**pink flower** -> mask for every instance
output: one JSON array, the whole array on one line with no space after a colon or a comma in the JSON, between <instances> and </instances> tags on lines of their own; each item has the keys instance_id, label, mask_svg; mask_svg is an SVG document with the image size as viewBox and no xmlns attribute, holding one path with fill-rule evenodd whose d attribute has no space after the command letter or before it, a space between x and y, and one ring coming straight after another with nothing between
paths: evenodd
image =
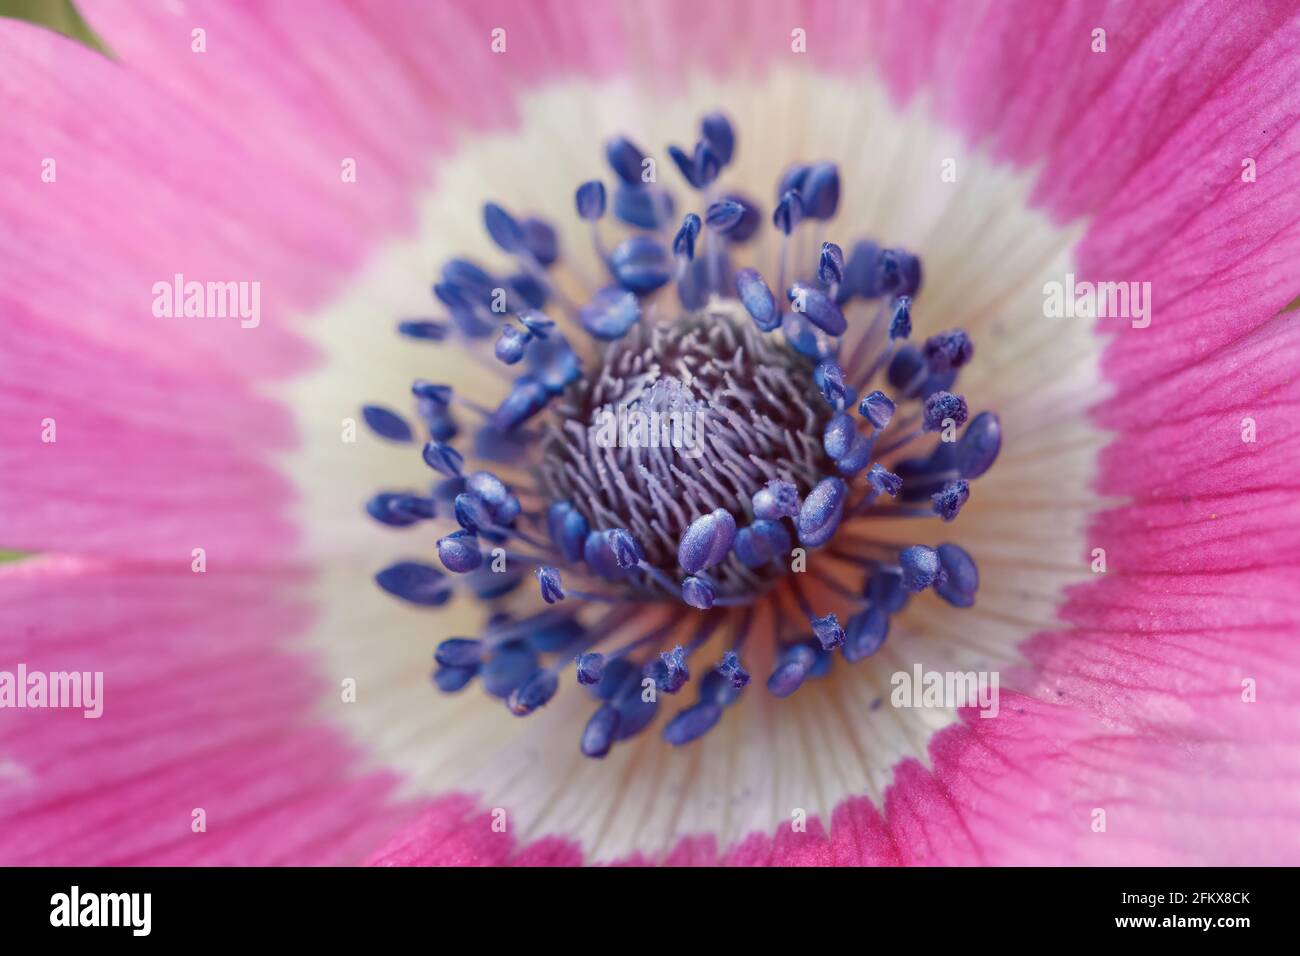
<instances>
[{"instance_id":1,"label":"pink flower","mask_svg":"<svg viewBox=\"0 0 1300 956\"><path fill-rule=\"evenodd\" d=\"M368 15L341 5L213 4L191 9L85 0L80 6L111 57L28 24L0 20L0 214L5 244L0 260L0 547L17 553L0 566L0 864L888 863L1297 863L1300 764L1300 506L1296 491L1300 333L1286 306L1300 291L1300 16L1287 5L1023 3L401 3ZM604 356L694 308L660 285L691 277L719 296L701 335L735 319L741 348L712 348L679 384L661 347L653 402L671 408L725 361L747 409L804 411L818 425L782 424L805 452L755 455L790 467L714 508L684 480L656 503L574 480L548 537L556 469L518 431L561 418ZM484 658L520 636L466 592L478 558L563 555L570 512L599 552L546 561L508 601L511 614L567 613L596 591L617 601L576 663L554 651L503 690L512 711L481 691ZM589 760L580 747L612 649L650 633L631 655L664 698L654 725ZM484 262L517 303L548 282L547 317L572 298L604 350L531 314L476 344L462 330L495 314L438 270L453 256ZM619 133L648 148L656 181L623 202L677 201L670 226L626 247L602 144ZM948 426L969 435L985 409L1001 419L1001 456L975 483L959 463L899 465ZM561 333L584 357L581 374L547 352L562 381L500 407L514 377ZM883 620L856 618L890 602L844 570L856 556L929 590ZM907 253L890 260L888 288L854 286L853 243L868 235ZM430 466L452 477L490 466L520 500L518 523L488 483L435 501ZM621 290L609 291L574 192L592 179L608 186L608 210L595 227ZM530 215L555 226L560 255L506 256ZM486 466L473 405L492 415L516 461ZM360 419L398 439L418 400L433 447L373 436ZM756 385L777 365L801 391L782 406ZM700 620L749 637L741 646L691 643ZM705 687L726 684L726 708L682 716ZM800 544L808 551L808 583L769 560ZM806 623L807 641L776 641L776 607ZM956 558L943 541L979 562L978 594ZM830 348L844 336L836 368L795 352ZM761 230L746 244L735 233L756 208ZM85 674L71 707L58 675ZM952 691L964 674L992 697ZM914 375L889 374L908 347ZM697 122L720 108L730 131ZM876 339L852 354L877 313ZM827 164L786 178L794 162Z\"/></svg>"}]
</instances>

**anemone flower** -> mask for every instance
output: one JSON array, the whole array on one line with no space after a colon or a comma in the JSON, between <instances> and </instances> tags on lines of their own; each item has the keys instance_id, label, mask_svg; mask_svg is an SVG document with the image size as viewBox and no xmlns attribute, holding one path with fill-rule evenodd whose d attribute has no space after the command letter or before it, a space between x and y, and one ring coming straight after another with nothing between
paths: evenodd
<instances>
[{"instance_id":1,"label":"anemone flower","mask_svg":"<svg viewBox=\"0 0 1300 956\"><path fill-rule=\"evenodd\" d=\"M1300 24L1294 3L439 2L419 5L80 2L99 49L27 23L0 21L0 235L0 430L0 862L81 864L1080 863L1300 862L1300 667L1297 324L1285 308L1300 290Z\"/></svg>"}]
</instances>

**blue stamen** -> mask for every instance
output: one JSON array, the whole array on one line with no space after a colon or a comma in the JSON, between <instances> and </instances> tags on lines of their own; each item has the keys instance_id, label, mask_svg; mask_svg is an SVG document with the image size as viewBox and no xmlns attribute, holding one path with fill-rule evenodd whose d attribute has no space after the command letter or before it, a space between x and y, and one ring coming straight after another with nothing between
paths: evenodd
<instances>
[{"instance_id":1,"label":"blue stamen","mask_svg":"<svg viewBox=\"0 0 1300 956\"><path fill-rule=\"evenodd\" d=\"M964 478L973 479L983 475L992 465L1000 452L1001 440L1000 420L995 414L988 412L981 412L972 421L956 444L957 467Z\"/></svg>"},{"instance_id":2,"label":"blue stamen","mask_svg":"<svg viewBox=\"0 0 1300 956\"><path fill-rule=\"evenodd\" d=\"M662 735L664 740L674 746L680 746L699 738L715 726L722 716L723 708L713 703L700 702L680 711L665 725Z\"/></svg>"},{"instance_id":3,"label":"blue stamen","mask_svg":"<svg viewBox=\"0 0 1300 956\"><path fill-rule=\"evenodd\" d=\"M441 692L450 694L458 692L468 685L479 672L479 667L443 667L439 666L432 675L435 684Z\"/></svg>"},{"instance_id":4,"label":"blue stamen","mask_svg":"<svg viewBox=\"0 0 1300 956\"><path fill-rule=\"evenodd\" d=\"M541 309L546 305L550 292L550 285L532 274L522 273L506 278L505 283L509 289L508 301L511 311L518 311L518 305L522 302L525 307L533 309Z\"/></svg>"},{"instance_id":5,"label":"blue stamen","mask_svg":"<svg viewBox=\"0 0 1300 956\"><path fill-rule=\"evenodd\" d=\"M776 520L760 519L737 531L733 549L739 561L747 567L752 568L762 567L780 555L788 553L791 545L790 535L783 524Z\"/></svg>"},{"instance_id":6,"label":"blue stamen","mask_svg":"<svg viewBox=\"0 0 1300 956\"><path fill-rule=\"evenodd\" d=\"M964 425L967 420L969 412L964 398L945 391L938 391L929 396L924 402L924 431L937 431L944 427L944 422L950 420L958 427Z\"/></svg>"},{"instance_id":7,"label":"blue stamen","mask_svg":"<svg viewBox=\"0 0 1300 956\"><path fill-rule=\"evenodd\" d=\"M550 701L558 689L558 679L555 673L548 669L537 672L512 692L507 702L508 709L516 716L527 716Z\"/></svg>"},{"instance_id":8,"label":"blue stamen","mask_svg":"<svg viewBox=\"0 0 1300 956\"><path fill-rule=\"evenodd\" d=\"M361 408L364 421L375 434L390 441L403 443L412 441L414 436L410 425L398 414L384 407L376 405L366 405Z\"/></svg>"},{"instance_id":9,"label":"blue stamen","mask_svg":"<svg viewBox=\"0 0 1300 956\"><path fill-rule=\"evenodd\" d=\"M923 354L932 371L939 372L962 367L973 357L974 346L966 332L960 329L954 329L933 336L926 340L923 349Z\"/></svg>"},{"instance_id":10,"label":"blue stamen","mask_svg":"<svg viewBox=\"0 0 1300 956\"><path fill-rule=\"evenodd\" d=\"M675 145L668 145L667 152L682 175L693 188L697 189L701 188L698 181L694 153L688 154L682 149Z\"/></svg>"},{"instance_id":11,"label":"blue stamen","mask_svg":"<svg viewBox=\"0 0 1300 956\"><path fill-rule=\"evenodd\" d=\"M899 296L915 296L921 286L922 279L920 262L918 258L901 249L885 249L879 255L876 262L876 287L879 294Z\"/></svg>"},{"instance_id":12,"label":"blue stamen","mask_svg":"<svg viewBox=\"0 0 1300 956\"><path fill-rule=\"evenodd\" d=\"M621 221L634 227L651 230L657 230L667 225L673 218L675 206L671 194L657 187L620 185L615 191L613 206L614 215Z\"/></svg>"},{"instance_id":13,"label":"blue stamen","mask_svg":"<svg viewBox=\"0 0 1300 956\"><path fill-rule=\"evenodd\" d=\"M736 137L732 125L726 116L718 111L704 116L701 122L702 136L722 166L729 165L734 155Z\"/></svg>"},{"instance_id":14,"label":"blue stamen","mask_svg":"<svg viewBox=\"0 0 1300 956\"><path fill-rule=\"evenodd\" d=\"M934 511L943 521L951 521L956 518L960 510L969 498L969 482L963 479L959 479L945 484L942 489L931 497Z\"/></svg>"},{"instance_id":15,"label":"blue stamen","mask_svg":"<svg viewBox=\"0 0 1300 956\"><path fill-rule=\"evenodd\" d=\"M464 492L467 486L466 478L461 475L457 475L438 481L432 489L432 497L437 504L446 508L452 507L456 496Z\"/></svg>"},{"instance_id":16,"label":"blue stamen","mask_svg":"<svg viewBox=\"0 0 1300 956\"><path fill-rule=\"evenodd\" d=\"M607 755L617 737L621 719L620 711L612 705L604 704L595 712L584 729L580 744L581 752L588 757L599 759Z\"/></svg>"},{"instance_id":17,"label":"blue stamen","mask_svg":"<svg viewBox=\"0 0 1300 956\"><path fill-rule=\"evenodd\" d=\"M439 539L436 544L439 557L445 567L454 573L467 573L476 569L483 563L483 557L474 534L464 530L459 530Z\"/></svg>"},{"instance_id":18,"label":"blue stamen","mask_svg":"<svg viewBox=\"0 0 1300 956\"><path fill-rule=\"evenodd\" d=\"M690 575L720 563L729 553L736 534L736 524L734 516L724 509L717 509L710 513L695 519L681 535L678 548L678 563Z\"/></svg>"},{"instance_id":19,"label":"blue stamen","mask_svg":"<svg viewBox=\"0 0 1300 956\"><path fill-rule=\"evenodd\" d=\"M783 194L773 214L773 223L784 235L789 236L802 219L804 214L802 199L798 191L791 190Z\"/></svg>"},{"instance_id":20,"label":"blue stamen","mask_svg":"<svg viewBox=\"0 0 1300 956\"><path fill-rule=\"evenodd\" d=\"M776 305L774 297L761 275L755 269L745 268L736 271L735 284L737 293L746 310L762 332L769 332L774 330L780 325L781 317Z\"/></svg>"},{"instance_id":21,"label":"blue stamen","mask_svg":"<svg viewBox=\"0 0 1300 956\"><path fill-rule=\"evenodd\" d=\"M575 196L575 201L578 213L581 218L590 222L595 222L603 217L606 207L606 191L603 183L597 180L593 180L584 183L578 187Z\"/></svg>"},{"instance_id":22,"label":"blue stamen","mask_svg":"<svg viewBox=\"0 0 1300 956\"><path fill-rule=\"evenodd\" d=\"M745 212L744 206L736 202L724 199L710 205L706 211L705 221L711 229L724 234L735 228L741 221Z\"/></svg>"},{"instance_id":23,"label":"blue stamen","mask_svg":"<svg viewBox=\"0 0 1300 956\"><path fill-rule=\"evenodd\" d=\"M874 444L873 440L855 431L853 435L848 448L836 461L837 472L845 476L853 476L862 471L871 461Z\"/></svg>"},{"instance_id":24,"label":"blue stamen","mask_svg":"<svg viewBox=\"0 0 1300 956\"><path fill-rule=\"evenodd\" d=\"M946 543L939 546L938 553L945 577L935 588L939 596L952 605L963 608L972 606L979 583L978 567L966 550L954 544Z\"/></svg>"},{"instance_id":25,"label":"blue stamen","mask_svg":"<svg viewBox=\"0 0 1300 956\"><path fill-rule=\"evenodd\" d=\"M598 684L606 671L606 660L602 654L592 652L588 652L579 655L576 659L576 673L577 679L580 684L589 686Z\"/></svg>"},{"instance_id":26,"label":"blue stamen","mask_svg":"<svg viewBox=\"0 0 1300 956\"><path fill-rule=\"evenodd\" d=\"M701 309L707 304L713 284L710 274L714 257L710 257L688 261L679 259L677 285L678 299L684 309L691 311Z\"/></svg>"},{"instance_id":27,"label":"blue stamen","mask_svg":"<svg viewBox=\"0 0 1300 956\"><path fill-rule=\"evenodd\" d=\"M437 663L445 667L476 667L482 663L485 649L484 643L477 639L461 638L457 637L444 640L437 645L435 652L435 659Z\"/></svg>"},{"instance_id":28,"label":"blue stamen","mask_svg":"<svg viewBox=\"0 0 1300 956\"><path fill-rule=\"evenodd\" d=\"M452 590L443 573L430 565L413 561L402 561L385 568L376 574L375 579L381 588L390 594L410 603L439 608L451 598Z\"/></svg>"},{"instance_id":29,"label":"blue stamen","mask_svg":"<svg viewBox=\"0 0 1300 956\"><path fill-rule=\"evenodd\" d=\"M757 206L748 198L734 193L730 193L722 197L743 206L743 212L740 222L732 228L728 234L729 241L734 244L744 243L750 239L756 234L762 223L762 217Z\"/></svg>"},{"instance_id":30,"label":"blue stamen","mask_svg":"<svg viewBox=\"0 0 1300 956\"><path fill-rule=\"evenodd\" d=\"M497 204L489 202L485 204L483 212L485 226L493 242L505 252L516 253L526 250L526 242L523 227L504 208Z\"/></svg>"},{"instance_id":31,"label":"blue stamen","mask_svg":"<svg viewBox=\"0 0 1300 956\"><path fill-rule=\"evenodd\" d=\"M417 521L434 519L437 515L436 504L432 498L411 494L403 494L396 497L389 502L389 509L394 514Z\"/></svg>"},{"instance_id":32,"label":"blue stamen","mask_svg":"<svg viewBox=\"0 0 1300 956\"><path fill-rule=\"evenodd\" d=\"M696 143L692 153L688 154L680 148L674 145L668 147L669 156L692 188L703 191L716 180L722 165L717 155L706 140L701 140Z\"/></svg>"},{"instance_id":33,"label":"blue stamen","mask_svg":"<svg viewBox=\"0 0 1300 956\"><path fill-rule=\"evenodd\" d=\"M619 568L625 570L637 567L644 553L640 544L630 533L623 529L610 529L604 533L611 552Z\"/></svg>"},{"instance_id":34,"label":"blue stamen","mask_svg":"<svg viewBox=\"0 0 1300 956\"><path fill-rule=\"evenodd\" d=\"M486 532L490 538L496 529L496 521L489 508L481 499L471 493L462 493L455 498L453 506L454 516L461 527L472 534Z\"/></svg>"},{"instance_id":35,"label":"blue stamen","mask_svg":"<svg viewBox=\"0 0 1300 956\"><path fill-rule=\"evenodd\" d=\"M511 527L522 511L522 506L517 496L510 494L498 505L489 504L489 508L498 526ZM515 530L514 534L527 542L536 546L541 546L535 540L519 531Z\"/></svg>"},{"instance_id":36,"label":"blue stamen","mask_svg":"<svg viewBox=\"0 0 1300 956\"><path fill-rule=\"evenodd\" d=\"M882 430L889 425L896 409L895 403L878 390L870 393L864 397L858 407L859 414L866 419L878 430Z\"/></svg>"},{"instance_id":37,"label":"blue stamen","mask_svg":"<svg viewBox=\"0 0 1300 956\"><path fill-rule=\"evenodd\" d=\"M435 471L447 477L455 477L460 475L464 460L463 455L449 444L435 440L425 444L422 455L424 462Z\"/></svg>"},{"instance_id":38,"label":"blue stamen","mask_svg":"<svg viewBox=\"0 0 1300 956\"><path fill-rule=\"evenodd\" d=\"M685 650L681 645L677 645L670 651L660 653L658 657L647 665L643 672L645 677L651 678L659 691L675 695L689 679L689 672L686 661Z\"/></svg>"},{"instance_id":39,"label":"blue stamen","mask_svg":"<svg viewBox=\"0 0 1300 956\"><path fill-rule=\"evenodd\" d=\"M903 486L903 479L877 463L872 465L867 477L870 486L877 494L887 494L892 497L897 497L902 490Z\"/></svg>"},{"instance_id":40,"label":"blue stamen","mask_svg":"<svg viewBox=\"0 0 1300 956\"><path fill-rule=\"evenodd\" d=\"M849 619L843 646L843 655L847 661L856 662L872 655L882 646L888 634L889 615L879 607L872 606Z\"/></svg>"},{"instance_id":41,"label":"blue stamen","mask_svg":"<svg viewBox=\"0 0 1300 956\"><path fill-rule=\"evenodd\" d=\"M810 218L818 220L827 220L833 217L837 211L840 195L840 184L838 168L834 163L821 162L810 166L797 187L801 196L804 212Z\"/></svg>"},{"instance_id":42,"label":"blue stamen","mask_svg":"<svg viewBox=\"0 0 1300 956\"><path fill-rule=\"evenodd\" d=\"M687 213L673 240L673 255L681 259L688 261L694 260L696 241L701 229L701 219L694 213Z\"/></svg>"},{"instance_id":43,"label":"blue stamen","mask_svg":"<svg viewBox=\"0 0 1300 956\"><path fill-rule=\"evenodd\" d=\"M535 569L534 573L538 580L541 597L549 606L565 599L565 594L561 582L560 573L556 568L545 566Z\"/></svg>"},{"instance_id":44,"label":"blue stamen","mask_svg":"<svg viewBox=\"0 0 1300 956\"><path fill-rule=\"evenodd\" d=\"M583 559L587 566L598 576L611 581L620 581L630 576L630 571L622 566L615 556L608 537L604 531L593 530L588 533L583 546Z\"/></svg>"},{"instance_id":45,"label":"blue stamen","mask_svg":"<svg viewBox=\"0 0 1300 956\"><path fill-rule=\"evenodd\" d=\"M623 288L639 294L650 293L664 285L673 277L670 258L663 246L648 236L638 235L625 240L616 247L610 257L609 267L612 274Z\"/></svg>"},{"instance_id":46,"label":"blue stamen","mask_svg":"<svg viewBox=\"0 0 1300 956\"><path fill-rule=\"evenodd\" d=\"M703 610L708 610L713 607L716 597L716 592L713 586L704 578L692 575L682 580L681 591L683 601L692 607Z\"/></svg>"},{"instance_id":47,"label":"blue stamen","mask_svg":"<svg viewBox=\"0 0 1300 956\"><path fill-rule=\"evenodd\" d=\"M787 342L800 354L815 361L823 359L832 351L825 336L820 333L818 329L799 312L791 312L784 315L782 322L782 330Z\"/></svg>"},{"instance_id":48,"label":"blue stamen","mask_svg":"<svg viewBox=\"0 0 1300 956\"><path fill-rule=\"evenodd\" d=\"M492 472L480 470L472 473L466 477L466 487L467 491L479 498L493 510L493 514L499 518L498 509L507 504L511 496L508 487Z\"/></svg>"},{"instance_id":49,"label":"blue stamen","mask_svg":"<svg viewBox=\"0 0 1300 956\"><path fill-rule=\"evenodd\" d=\"M405 527L416 523L425 517L434 518L432 499L429 503L431 513L426 516L419 514L404 506L403 500L413 497L406 493L381 492L374 495L366 502L366 511L373 518L383 524L395 527Z\"/></svg>"},{"instance_id":50,"label":"blue stamen","mask_svg":"<svg viewBox=\"0 0 1300 956\"><path fill-rule=\"evenodd\" d=\"M544 408L551 396L549 391L544 384L531 376L525 375L516 379L509 394L492 414L490 421L494 428L503 432L512 431Z\"/></svg>"},{"instance_id":51,"label":"blue stamen","mask_svg":"<svg viewBox=\"0 0 1300 956\"><path fill-rule=\"evenodd\" d=\"M587 519L569 501L558 501L548 507L547 518L548 530L552 541L567 561L574 562L581 560L583 556L583 547L589 531Z\"/></svg>"},{"instance_id":52,"label":"blue stamen","mask_svg":"<svg viewBox=\"0 0 1300 956\"><path fill-rule=\"evenodd\" d=\"M482 668L481 672L485 691L494 697L506 699L527 680L538 671L537 653L523 641L514 641L502 645L494 649L492 656Z\"/></svg>"},{"instance_id":53,"label":"blue stamen","mask_svg":"<svg viewBox=\"0 0 1300 956\"><path fill-rule=\"evenodd\" d=\"M839 624L836 614L829 614L821 618L816 617L812 618L813 633L824 650L832 650L845 642L845 631Z\"/></svg>"},{"instance_id":54,"label":"blue stamen","mask_svg":"<svg viewBox=\"0 0 1300 956\"><path fill-rule=\"evenodd\" d=\"M602 675L598 682L591 687L591 691L599 700L612 700L634 686L639 690L640 668L626 657L616 656L608 656Z\"/></svg>"},{"instance_id":55,"label":"blue stamen","mask_svg":"<svg viewBox=\"0 0 1300 956\"><path fill-rule=\"evenodd\" d=\"M472 305L468 306L449 305L448 310L455 326L465 336L472 339L479 339L488 337L496 328L496 323L488 319L486 310ZM436 287L434 291L440 291L446 287ZM444 294L441 298L447 298Z\"/></svg>"},{"instance_id":56,"label":"blue stamen","mask_svg":"<svg viewBox=\"0 0 1300 956\"><path fill-rule=\"evenodd\" d=\"M433 284L432 290L435 296L450 309L462 312L474 313L479 297L471 294L469 290L463 289L454 283L445 280Z\"/></svg>"},{"instance_id":57,"label":"blue stamen","mask_svg":"<svg viewBox=\"0 0 1300 956\"><path fill-rule=\"evenodd\" d=\"M554 229L547 221L537 218L527 218L522 225L525 252L539 265L546 269L558 259L558 239Z\"/></svg>"},{"instance_id":58,"label":"blue stamen","mask_svg":"<svg viewBox=\"0 0 1300 956\"><path fill-rule=\"evenodd\" d=\"M715 705L721 709L729 706L739 699L743 686L737 687L730 679L715 668L704 675L699 684L698 695L700 703ZM747 683L749 678L746 673L745 678Z\"/></svg>"},{"instance_id":59,"label":"blue stamen","mask_svg":"<svg viewBox=\"0 0 1300 956\"><path fill-rule=\"evenodd\" d=\"M481 317L482 310L471 307L467 308L453 306L449 306L449 312L454 323L459 331L467 337L473 339L481 339L490 336L496 327L495 323Z\"/></svg>"},{"instance_id":60,"label":"blue stamen","mask_svg":"<svg viewBox=\"0 0 1300 956\"><path fill-rule=\"evenodd\" d=\"M829 457L836 460L842 457L846 454L853 439L857 434L855 421L849 415L840 411L829 420L824 430L822 442L824 450Z\"/></svg>"},{"instance_id":61,"label":"blue stamen","mask_svg":"<svg viewBox=\"0 0 1300 956\"><path fill-rule=\"evenodd\" d=\"M889 340L907 339L911 334L912 329L911 310L911 298L907 296L898 296L892 301L892 313L889 328Z\"/></svg>"},{"instance_id":62,"label":"blue stamen","mask_svg":"<svg viewBox=\"0 0 1300 956\"><path fill-rule=\"evenodd\" d=\"M453 416L446 405L431 401L427 399L418 399L417 404L417 414L425 425L431 438L435 440L446 442L457 436L459 429Z\"/></svg>"},{"instance_id":63,"label":"blue stamen","mask_svg":"<svg viewBox=\"0 0 1300 956\"><path fill-rule=\"evenodd\" d=\"M929 368L920 350L913 345L905 345L899 349L890 362L887 375L890 385L903 396L909 398L916 397L917 391L928 373Z\"/></svg>"},{"instance_id":64,"label":"blue stamen","mask_svg":"<svg viewBox=\"0 0 1300 956\"><path fill-rule=\"evenodd\" d=\"M832 287L843 281L845 264L843 251L839 245L829 242L824 242L820 251L817 276L819 280L828 287ZM834 292L829 293L834 299Z\"/></svg>"},{"instance_id":65,"label":"blue stamen","mask_svg":"<svg viewBox=\"0 0 1300 956\"><path fill-rule=\"evenodd\" d=\"M447 405L452 401L453 391L450 386L432 383L422 379L418 379L413 382L411 390L413 395L440 405Z\"/></svg>"},{"instance_id":66,"label":"blue stamen","mask_svg":"<svg viewBox=\"0 0 1300 956\"><path fill-rule=\"evenodd\" d=\"M787 192L800 189L811 167L807 164L799 163L791 166L784 172L778 182L776 196L779 201Z\"/></svg>"},{"instance_id":67,"label":"blue stamen","mask_svg":"<svg viewBox=\"0 0 1300 956\"><path fill-rule=\"evenodd\" d=\"M527 345L525 360L529 376L542 384L549 395L554 396L561 394L567 387L581 377L581 363L574 351L560 334L541 338L540 333L534 333L540 336Z\"/></svg>"},{"instance_id":68,"label":"blue stamen","mask_svg":"<svg viewBox=\"0 0 1300 956\"><path fill-rule=\"evenodd\" d=\"M490 300L493 288L496 284L489 273L470 259L454 258L445 263L442 270L442 278L445 285L456 290L465 302L481 301L486 302Z\"/></svg>"},{"instance_id":69,"label":"blue stamen","mask_svg":"<svg viewBox=\"0 0 1300 956\"><path fill-rule=\"evenodd\" d=\"M885 614L894 614L903 609L910 598L910 592L905 585L904 575L902 569L879 566L869 575L863 592L873 606L880 608Z\"/></svg>"},{"instance_id":70,"label":"blue stamen","mask_svg":"<svg viewBox=\"0 0 1300 956\"><path fill-rule=\"evenodd\" d=\"M588 630L573 616L554 617L558 613L568 613L550 610L525 618L512 628L509 632L524 638L533 649L545 653L555 653L582 642Z\"/></svg>"},{"instance_id":71,"label":"blue stamen","mask_svg":"<svg viewBox=\"0 0 1300 956\"><path fill-rule=\"evenodd\" d=\"M595 294L590 303L580 309L579 318L584 328L595 338L602 341L612 341L623 337L641 317L640 305L636 296L631 292L615 287L606 287Z\"/></svg>"},{"instance_id":72,"label":"blue stamen","mask_svg":"<svg viewBox=\"0 0 1300 956\"><path fill-rule=\"evenodd\" d=\"M836 361L824 360L817 365L814 371L814 380L827 404L837 411L851 405L856 399L856 392L845 383L845 376L842 368Z\"/></svg>"},{"instance_id":73,"label":"blue stamen","mask_svg":"<svg viewBox=\"0 0 1300 956\"><path fill-rule=\"evenodd\" d=\"M867 299L873 299L879 296L877 280L880 250L876 243L866 239L855 242L845 266L845 278L841 287L841 297L845 299L854 295Z\"/></svg>"},{"instance_id":74,"label":"blue stamen","mask_svg":"<svg viewBox=\"0 0 1300 956\"><path fill-rule=\"evenodd\" d=\"M506 325L502 329L494 348L494 353L497 359L508 365L516 364L524 358L525 348L531 337L512 326Z\"/></svg>"},{"instance_id":75,"label":"blue stamen","mask_svg":"<svg viewBox=\"0 0 1300 956\"><path fill-rule=\"evenodd\" d=\"M705 189L713 185L721 171L722 164L718 156L713 150L709 142L705 140L701 140L696 143L694 154L694 167L698 188Z\"/></svg>"},{"instance_id":76,"label":"blue stamen","mask_svg":"<svg viewBox=\"0 0 1300 956\"><path fill-rule=\"evenodd\" d=\"M747 686L751 679L751 675L743 667L737 652L729 651L724 654L722 659L716 666L715 671L727 680L734 689L739 690Z\"/></svg>"},{"instance_id":77,"label":"blue stamen","mask_svg":"<svg viewBox=\"0 0 1300 956\"><path fill-rule=\"evenodd\" d=\"M443 341L447 336L449 331L446 323L433 320L408 319L399 322L397 327L399 334L415 339L437 342Z\"/></svg>"},{"instance_id":78,"label":"blue stamen","mask_svg":"<svg viewBox=\"0 0 1300 956\"><path fill-rule=\"evenodd\" d=\"M803 501L796 523L800 542L809 547L818 547L831 539L838 527L847 498L847 487L841 479L832 477L821 480Z\"/></svg>"},{"instance_id":79,"label":"blue stamen","mask_svg":"<svg viewBox=\"0 0 1300 956\"><path fill-rule=\"evenodd\" d=\"M936 550L922 545L916 545L905 549L900 554L900 564L903 576L903 587L909 592L918 593L943 581L946 576Z\"/></svg>"},{"instance_id":80,"label":"blue stamen","mask_svg":"<svg viewBox=\"0 0 1300 956\"><path fill-rule=\"evenodd\" d=\"M642 185L642 173L646 156L638 147L625 137L617 136L607 141L605 148L607 161L615 174L629 186L638 187Z\"/></svg>"},{"instance_id":81,"label":"blue stamen","mask_svg":"<svg viewBox=\"0 0 1300 956\"><path fill-rule=\"evenodd\" d=\"M555 328L555 323L543 313L534 309L519 313L518 318L530 335L539 339L546 339Z\"/></svg>"},{"instance_id":82,"label":"blue stamen","mask_svg":"<svg viewBox=\"0 0 1300 956\"><path fill-rule=\"evenodd\" d=\"M789 697L802 685L817 661L817 652L809 644L797 643L786 647L778 656L776 667L766 683L770 693L779 698Z\"/></svg>"},{"instance_id":83,"label":"blue stamen","mask_svg":"<svg viewBox=\"0 0 1300 956\"><path fill-rule=\"evenodd\" d=\"M756 518L776 521L783 517L796 517L800 512L801 502L795 485L787 481L774 479L770 481L752 496L752 505Z\"/></svg>"}]
</instances>

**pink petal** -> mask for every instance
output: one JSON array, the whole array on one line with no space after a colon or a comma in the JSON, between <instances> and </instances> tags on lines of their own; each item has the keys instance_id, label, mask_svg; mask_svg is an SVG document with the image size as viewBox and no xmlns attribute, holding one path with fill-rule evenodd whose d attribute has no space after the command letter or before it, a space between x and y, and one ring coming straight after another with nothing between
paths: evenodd
<instances>
[{"instance_id":1,"label":"pink petal","mask_svg":"<svg viewBox=\"0 0 1300 956\"><path fill-rule=\"evenodd\" d=\"M95 720L75 710L5 710L0 746L8 765L0 782L0 858L11 864L76 865L152 863L303 864L355 862L409 812L392 801L393 777L379 773L357 774L353 749L310 718L326 691L305 657L285 644L307 621L307 610L297 596L303 575L294 572L201 574L62 558L42 558L0 566L0 667L12 673L20 661L33 671L103 671L103 715ZM191 831L194 809L206 811L206 832Z\"/></svg>"}]
</instances>

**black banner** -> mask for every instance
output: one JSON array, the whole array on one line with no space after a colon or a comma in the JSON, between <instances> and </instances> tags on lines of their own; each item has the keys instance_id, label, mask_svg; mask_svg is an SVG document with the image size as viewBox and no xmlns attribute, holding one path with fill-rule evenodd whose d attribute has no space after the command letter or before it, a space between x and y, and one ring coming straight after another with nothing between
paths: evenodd
<instances>
[{"instance_id":1,"label":"black banner","mask_svg":"<svg viewBox=\"0 0 1300 956\"><path fill-rule=\"evenodd\" d=\"M487 929L497 938L543 932L554 939L591 940L605 929L649 933L647 944L662 945L682 926L702 920L703 933L712 925L722 937L764 936L776 923L835 937L843 932L869 946L880 933L960 940L1005 931L1050 933L1042 938L1069 941L1099 937L1183 943L1192 935L1228 945L1258 930L1282 932L1291 920L1284 912L1294 871L1262 869L921 869L899 870L834 869L780 870L638 869L199 869L0 869L0 912L7 940L75 938L80 942L152 940L213 942L282 939L303 943L387 937L394 932L450 941L471 927Z\"/></svg>"}]
</instances>

